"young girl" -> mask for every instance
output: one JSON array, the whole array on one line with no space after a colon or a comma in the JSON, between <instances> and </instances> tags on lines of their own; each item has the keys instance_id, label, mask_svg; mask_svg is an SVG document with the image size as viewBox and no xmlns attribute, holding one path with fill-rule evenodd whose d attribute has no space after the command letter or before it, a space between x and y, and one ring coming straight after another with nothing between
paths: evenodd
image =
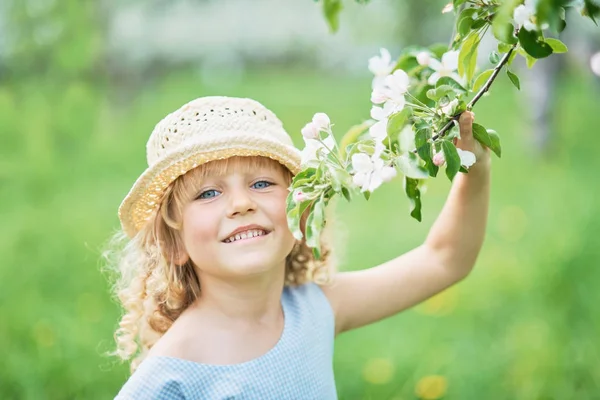
<instances>
[{"instance_id":1,"label":"young girl","mask_svg":"<svg viewBox=\"0 0 600 400\"><path fill-rule=\"evenodd\" d=\"M126 244L119 255L117 292L125 311L116 334L118 357L130 361L133 373L116 398L125 399L337 399L332 365L334 336L399 313L464 278L472 268L482 245L488 210L490 171L489 150L481 147L472 134L473 113L461 114L458 147L474 152L478 161L467 173L455 177L448 200L423 245L377 267L354 272L335 272L332 254L324 242L322 260L315 260L305 242L296 240L287 226L285 202L293 175L300 171L300 154L274 114L254 100L222 97L207 97L194 100L164 118L153 130L147 145L148 168L135 183L118 210Z\"/></svg>"}]
</instances>

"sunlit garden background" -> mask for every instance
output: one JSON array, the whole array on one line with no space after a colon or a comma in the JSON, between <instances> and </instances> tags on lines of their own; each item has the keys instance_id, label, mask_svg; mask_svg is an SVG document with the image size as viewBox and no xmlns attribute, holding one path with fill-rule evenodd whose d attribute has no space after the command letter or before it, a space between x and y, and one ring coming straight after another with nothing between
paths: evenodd
<instances>
[{"instance_id":1,"label":"sunlit garden background","mask_svg":"<svg viewBox=\"0 0 600 400\"><path fill-rule=\"evenodd\" d=\"M151 1L5 0L0 3L0 353L0 399L112 399L127 378L128 368L109 356L120 311L110 295L110 286L101 270L101 252L108 237L118 228L117 207L145 165L145 144L150 131L163 116L193 98L209 95L244 96L259 100L279 116L299 147L302 143L300 129L317 111L330 114L336 136L369 117L371 77L365 65L384 45L393 53L405 45L449 41L453 17L439 14L445 1L374 1L366 7L346 1L339 33L330 35L318 3L268 0L240 1ZM521 65L523 89L520 93L503 76L475 109L477 120L499 132L503 145L503 158L493 160L492 200L486 241L474 272L459 285L396 317L342 335L336 340L335 371L340 399L600 399L600 239L599 184L600 78L591 71L589 57L600 50L600 28L578 17L564 40L571 52L538 62L531 72ZM400 180L375 192L369 201L337 204L337 249L342 270L370 268L421 244L448 194L449 182L442 176L429 184L424 200L424 220L420 224L411 218Z\"/></svg>"}]
</instances>

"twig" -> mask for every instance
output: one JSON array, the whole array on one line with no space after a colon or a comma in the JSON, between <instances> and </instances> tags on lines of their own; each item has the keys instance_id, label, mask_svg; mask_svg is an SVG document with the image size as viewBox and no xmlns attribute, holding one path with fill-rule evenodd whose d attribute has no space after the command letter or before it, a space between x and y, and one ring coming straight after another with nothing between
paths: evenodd
<instances>
[{"instance_id":1,"label":"twig","mask_svg":"<svg viewBox=\"0 0 600 400\"><path fill-rule=\"evenodd\" d=\"M479 91L472 100L468 104L466 109L470 111L473 107L480 99L489 89L499 73L502 68L508 61L508 60L514 51L518 43L515 43L498 63L489 79L488 79L483 87ZM453 126L454 122L459 119L461 114L457 114L451 118L437 134L433 136L431 140L434 141L441 137L443 137L449 129ZM412 153L417 153L416 149Z\"/></svg>"}]
</instances>

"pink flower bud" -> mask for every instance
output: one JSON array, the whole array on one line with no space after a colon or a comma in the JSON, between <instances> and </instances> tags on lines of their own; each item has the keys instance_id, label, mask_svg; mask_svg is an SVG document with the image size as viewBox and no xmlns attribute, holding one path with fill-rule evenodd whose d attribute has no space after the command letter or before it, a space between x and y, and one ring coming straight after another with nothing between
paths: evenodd
<instances>
[{"instance_id":1,"label":"pink flower bud","mask_svg":"<svg viewBox=\"0 0 600 400\"><path fill-rule=\"evenodd\" d=\"M443 165L445 162L445 158L443 152L440 151L433 156L433 161L434 165L438 166L438 167Z\"/></svg>"},{"instance_id":2,"label":"pink flower bud","mask_svg":"<svg viewBox=\"0 0 600 400\"><path fill-rule=\"evenodd\" d=\"M301 191L296 191L293 196L295 203L299 203L304 201L308 199L308 196L304 193Z\"/></svg>"},{"instance_id":3,"label":"pink flower bud","mask_svg":"<svg viewBox=\"0 0 600 400\"><path fill-rule=\"evenodd\" d=\"M304 128L302 128L301 133L305 139L317 139L319 136L319 130L317 126L311 122L306 124Z\"/></svg>"}]
</instances>

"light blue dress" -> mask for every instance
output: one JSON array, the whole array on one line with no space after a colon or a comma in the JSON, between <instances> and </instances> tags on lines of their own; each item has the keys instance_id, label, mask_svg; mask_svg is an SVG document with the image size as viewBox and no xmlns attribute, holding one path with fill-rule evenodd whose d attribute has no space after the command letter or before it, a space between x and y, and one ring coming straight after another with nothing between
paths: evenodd
<instances>
[{"instance_id":1,"label":"light blue dress","mask_svg":"<svg viewBox=\"0 0 600 400\"><path fill-rule=\"evenodd\" d=\"M212 400L237 399L317 399L322 400L337 399L333 369L334 331L334 317L330 304L319 286L313 283L309 283L296 287L285 287L282 296L282 304L284 315L284 328L281 338L275 346L262 356L244 363L229 365L216 365L202 364L176 358L157 356L144 360L123 387L117 396L117 400L142 399L208 399Z\"/></svg>"}]
</instances>

